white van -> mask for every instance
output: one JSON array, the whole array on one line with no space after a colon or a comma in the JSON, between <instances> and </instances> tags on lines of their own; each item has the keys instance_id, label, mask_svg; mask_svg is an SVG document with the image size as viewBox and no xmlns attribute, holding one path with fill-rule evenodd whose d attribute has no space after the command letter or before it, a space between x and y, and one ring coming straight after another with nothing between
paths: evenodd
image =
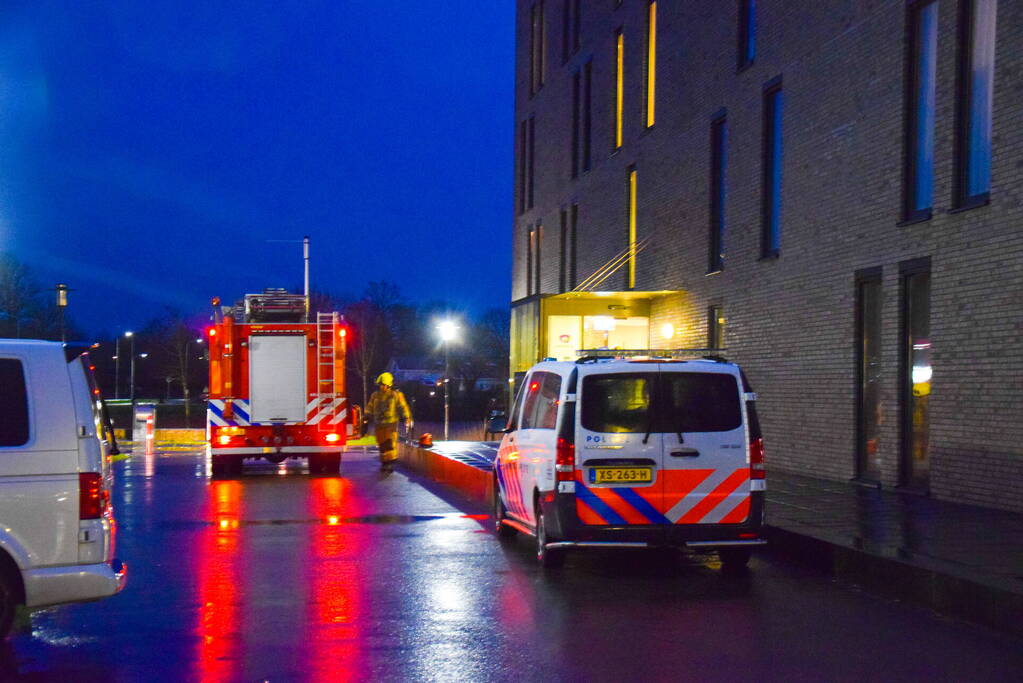
<instances>
[{"instance_id":1,"label":"white van","mask_svg":"<svg viewBox=\"0 0 1023 683\"><path fill-rule=\"evenodd\" d=\"M739 366L716 358L688 360L609 360L589 357L573 362L544 362L532 367L520 388L496 458L494 472L494 520L499 536L509 537L515 530L535 537L537 557L543 566L557 566L569 548L674 546L703 551L717 550L726 571L745 568L752 548L766 543L761 537L765 491L763 442L754 405L755 397Z\"/></svg>"},{"instance_id":2,"label":"white van","mask_svg":"<svg viewBox=\"0 0 1023 683\"><path fill-rule=\"evenodd\" d=\"M0 339L0 637L8 635L17 606L37 607L98 599L118 593L126 583L126 567L113 557L115 524L109 493L111 484L105 410L92 374L88 354L54 342Z\"/></svg>"}]
</instances>

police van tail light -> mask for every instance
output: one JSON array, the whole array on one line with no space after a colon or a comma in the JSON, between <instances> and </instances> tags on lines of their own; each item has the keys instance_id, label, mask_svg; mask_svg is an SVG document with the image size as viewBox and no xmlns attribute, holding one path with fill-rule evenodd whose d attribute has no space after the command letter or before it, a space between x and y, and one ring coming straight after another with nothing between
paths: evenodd
<instances>
[{"instance_id":1,"label":"police van tail light","mask_svg":"<svg viewBox=\"0 0 1023 683\"><path fill-rule=\"evenodd\" d=\"M559 437L557 440L555 465L556 481L574 481L575 457L575 453L574 444L571 440Z\"/></svg>"},{"instance_id":2,"label":"police van tail light","mask_svg":"<svg viewBox=\"0 0 1023 683\"><path fill-rule=\"evenodd\" d=\"M79 473L80 508L80 519L98 519L102 517L109 500L109 494L103 486L102 475L98 473Z\"/></svg>"},{"instance_id":3,"label":"police van tail light","mask_svg":"<svg viewBox=\"0 0 1023 683\"><path fill-rule=\"evenodd\" d=\"M762 438L754 438L750 444L750 477L754 480L761 480L765 479L765 454L763 440Z\"/></svg>"}]
</instances>

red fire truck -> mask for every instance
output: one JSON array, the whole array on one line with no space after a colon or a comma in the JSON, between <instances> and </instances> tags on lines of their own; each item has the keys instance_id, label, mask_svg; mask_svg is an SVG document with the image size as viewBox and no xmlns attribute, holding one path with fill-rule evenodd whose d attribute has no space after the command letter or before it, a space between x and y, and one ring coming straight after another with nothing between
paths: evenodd
<instances>
[{"instance_id":1,"label":"red fire truck","mask_svg":"<svg viewBox=\"0 0 1023 683\"><path fill-rule=\"evenodd\" d=\"M344 383L346 327L339 313L317 313L315 322L308 322L306 297L278 289L268 289L259 294L248 294L235 307L225 307L215 312L214 325L208 329L210 378L207 417L207 447L214 475L241 473L244 458L263 458L278 464L288 458L308 458L310 473L337 473L351 423ZM219 300L214 298L214 309L218 308Z\"/></svg>"}]
</instances>

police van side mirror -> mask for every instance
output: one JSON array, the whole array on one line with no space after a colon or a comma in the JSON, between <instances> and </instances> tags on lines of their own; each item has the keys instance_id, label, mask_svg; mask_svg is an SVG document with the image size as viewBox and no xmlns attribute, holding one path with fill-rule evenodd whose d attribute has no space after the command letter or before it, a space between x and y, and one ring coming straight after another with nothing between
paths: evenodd
<instances>
[{"instance_id":1,"label":"police van side mirror","mask_svg":"<svg viewBox=\"0 0 1023 683\"><path fill-rule=\"evenodd\" d=\"M508 433L512 430L507 423L507 418L503 415L498 415L489 419L487 423L487 433Z\"/></svg>"}]
</instances>

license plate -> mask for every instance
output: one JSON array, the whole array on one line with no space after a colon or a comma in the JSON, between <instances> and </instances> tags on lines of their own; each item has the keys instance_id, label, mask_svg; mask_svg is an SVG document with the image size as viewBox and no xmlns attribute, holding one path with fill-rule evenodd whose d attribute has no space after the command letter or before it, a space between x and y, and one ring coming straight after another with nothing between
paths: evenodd
<instances>
[{"instance_id":1,"label":"license plate","mask_svg":"<svg viewBox=\"0 0 1023 683\"><path fill-rule=\"evenodd\" d=\"M652 468L646 467L602 467L589 469L589 479L590 483L600 484L605 483L649 483L653 481Z\"/></svg>"}]
</instances>

